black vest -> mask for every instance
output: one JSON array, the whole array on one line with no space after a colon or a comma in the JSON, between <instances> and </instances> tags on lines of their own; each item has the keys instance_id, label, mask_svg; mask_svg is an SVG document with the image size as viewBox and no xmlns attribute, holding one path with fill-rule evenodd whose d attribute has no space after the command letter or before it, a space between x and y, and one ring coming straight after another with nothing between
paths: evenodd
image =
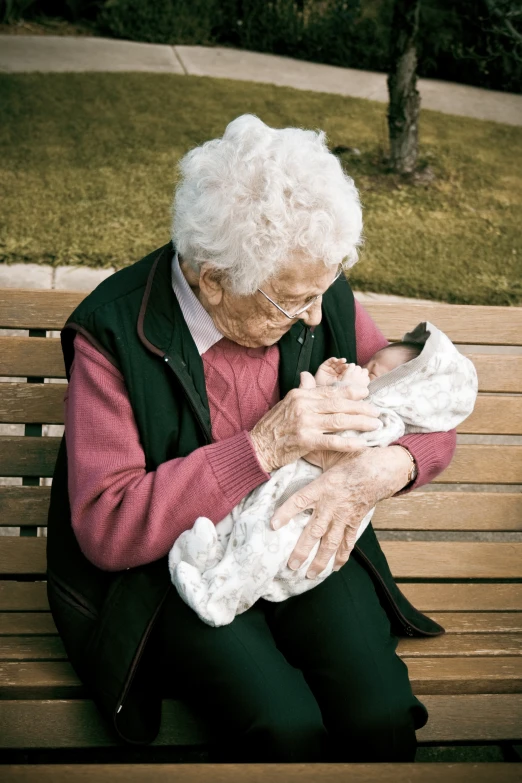
<instances>
[{"instance_id":1,"label":"black vest","mask_svg":"<svg viewBox=\"0 0 522 783\"><path fill-rule=\"evenodd\" d=\"M87 691L124 740L139 744L153 741L160 728L161 695L147 641L171 585L166 557L147 565L115 573L99 570L81 552L72 528L68 495L66 442L63 438L55 468L48 522L47 554L48 564L48 593L51 610L70 660ZM80 331L123 373L145 455L147 470L152 471L169 459L184 456L211 441L210 416L202 362L171 286L171 261L174 250L171 242L140 261L110 276L87 297L69 318L62 332L62 346L68 378L74 355L73 337ZM298 321L279 341L280 358L279 385L281 397L298 385L302 369L314 373L325 358L339 355L356 362L354 302L350 284L341 276L323 297L323 321L313 331ZM396 635L436 636L444 632L442 627L413 607L397 587L370 522L351 553L369 570Z\"/></svg>"}]
</instances>

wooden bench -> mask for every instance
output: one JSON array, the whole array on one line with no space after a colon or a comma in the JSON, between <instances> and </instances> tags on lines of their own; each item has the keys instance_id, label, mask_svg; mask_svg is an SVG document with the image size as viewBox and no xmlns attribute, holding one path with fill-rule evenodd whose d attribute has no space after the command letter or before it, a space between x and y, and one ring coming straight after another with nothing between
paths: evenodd
<instances>
[{"instance_id":1,"label":"wooden bench","mask_svg":"<svg viewBox=\"0 0 522 783\"><path fill-rule=\"evenodd\" d=\"M478 372L481 392L473 415L459 428L461 438L454 461L429 489L383 503L373 521L393 573L409 600L446 627L447 633L437 638L402 638L397 651L407 664L413 688L431 713L428 723L417 735L420 744L502 744L506 749L522 741L522 542L495 540L495 534L522 532L522 447L515 437L507 444L470 442L472 436L522 436L522 354L483 353L477 346L522 346L522 308L377 303L365 305L389 339L398 339L419 321L428 319L440 327L474 359ZM45 583L46 561L44 533L50 490L41 479L51 477L60 439L42 433L42 426L61 424L64 371L59 339L46 336L46 331L59 330L84 293L0 289L0 329L29 329L29 336L0 335L0 423L22 425L20 434L0 435L0 477L17 477L18 485L0 486L0 526L20 528L20 535L0 536L0 752L23 751L31 761L30 752L75 750L75 758L90 758L91 751L120 747L99 716L69 664L48 608ZM205 730L182 702L165 699L163 726L158 740L148 749L158 762L162 747L171 751L182 746L205 750ZM462 540L471 532L491 533L490 540ZM12 768L13 780L26 780L24 767ZM327 765L324 780L347 765ZM503 763L501 778L522 767ZM421 532L439 533L438 540L419 540ZM410 779L416 779L420 768L443 766L414 764ZM390 540L392 531L417 540ZM353 780L371 780L359 771ZM476 770L473 780L486 779ZM135 779L130 770L125 780Z\"/></svg>"}]
</instances>

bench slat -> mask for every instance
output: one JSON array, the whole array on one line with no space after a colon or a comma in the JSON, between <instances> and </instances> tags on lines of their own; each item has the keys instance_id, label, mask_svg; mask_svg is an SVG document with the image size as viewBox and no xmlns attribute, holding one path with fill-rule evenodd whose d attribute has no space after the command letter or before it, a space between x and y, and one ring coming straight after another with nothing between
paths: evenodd
<instances>
[{"instance_id":1,"label":"bench slat","mask_svg":"<svg viewBox=\"0 0 522 783\"><path fill-rule=\"evenodd\" d=\"M19 329L32 329L61 330L71 313L86 296L86 292L78 292L20 289L0 289L0 328Z\"/></svg>"},{"instance_id":2,"label":"bench slat","mask_svg":"<svg viewBox=\"0 0 522 783\"><path fill-rule=\"evenodd\" d=\"M418 658L455 657L476 657L495 656L499 657L520 656L522 652L522 634L471 634L447 634L432 638L400 638L397 650L400 657L404 659ZM42 636L0 636L0 661L64 661L68 659L60 637L56 635Z\"/></svg>"},{"instance_id":3,"label":"bench slat","mask_svg":"<svg viewBox=\"0 0 522 783\"><path fill-rule=\"evenodd\" d=\"M500 579L522 579L522 543L446 542L428 542L382 541L381 545L395 578ZM0 574L10 575L23 574L46 574L46 538L14 537L0 537Z\"/></svg>"},{"instance_id":4,"label":"bench slat","mask_svg":"<svg viewBox=\"0 0 522 783\"><path fill-rule=\"evenodd\" d=\"M440 611L456 611L460 612L473 611L485 612L504 611L517 612L522 611L522 583L500 584L491 583L487 584L439 583L432 584L428 583L422 584L400 583L399 587L409 601L421 611L430 613Z\"/></svg>"},{"instance_id":5,"label":"bench slat","mask_svg":"<svg viewBox=\"0 0 522 783\"><path fill-rule=\"evenodd\" d=\"M65 378L65 371L60 341L58 338L40 338L34 337L0 336L0 376L19 376L23 377L32 376L52 378Z\"/></svg>"},{"instance_id":6,"label":"bench slat","mask_svg":"<svg viewBox=\"0 0 522 783\"><path fill-rule=\"evenodd\" d=\"M28 423L63 424L64 418L63 398L66 390L66 385L56 383L36 384L0 382L0 423ZM476 434L502 434L513 435L522 434L522 396L494 395L480 395L477 400L474 411L457 429L459 433Z\"/></svg>"},{"instance_id":7,"label":"bench slat","mask_svg":"<svg viewBox=\"0 0 522 783\"><path fill-rule=\"evenodd\" d=\"M430 617L443 626L446 630L446 634L463 634L476 633L481 635L491 633L517 633L522 634L522 612L451 612L430 612Z\"/></svg>"},{"instance_id":8,"label":"bench slat","mask_svg":"<svg viewBox=\"0 0 522 783\"><path fill-rule=\"evenodd\" d=\"M484 392L520 393L522 389L522 356L505 354L480 354L469 351L463 351L474 363L478 375L479 391Z\"/></svg>"},{"instance_id":9,"label":"bench slat","mask_svg":"<svg viewBox=\"0 0 522 783\"><path fill-rule=\"evenodd\" d=\"M434 481L438 483L493 483L515 484L522 483L522 446L464 445L458 445L452 464ZM35 438L30 437L2 436L0 440L0 476L37 476L47 477L52 476L61 439L53 437Z\"/></svg>"},{"instance_id":10,"label":"bench slat","mask_svg":"<svg viewBox=\"0 0 522 783\"><path fill-rule=\"evenodd\" d=\"M447 469L433 481L437 483L450 483L517 484L522 483L522 446L488 445L469 445L465 444L457 446L455 456Z\"/></svg>"},{"instance_id":11,"label":"bench slat","mask_svg":"<svg viewBox=\"0 0 522 783\"><path fill-rule=\"evenodd\" d=\"M364 306L389 340L399 340L419 322L429 321L445 332L454 343L489 345L522 345L522 308L510 307L466 306L464 315L461 307L449 304L401 303L364 302Z\"/></svg>"},{"instance_id":12,"label":"bench slat","mask_svg":"<svg viewBox=\"0 0 522 783\"><path fill-rule=\"evenodd\" d=\"M0 335L0 376L7 377L12 376L19 377L36 376L50 378L66 378L59 338L32 338ZM467 349L463 351L474 363L478 373L479 391L504 393L522 391L522 356L505 354L480 354Z\"/></svg>"},{"instance_id":13,"label":"bench slat","mask_svg":"<svg viewBox=\"0 0 522 783\"><path fill-rule=\"evenodd\" d=\"M517 435L522 434L522 396L494 395L480 395L477 399L473 413L456 428L458 433L473 434Z\"/></svg>"},{"instance_id":14,"label":"bench slat","mask_svg":"<svg viewBox=\"0 0 522 783\"><path fill-rule=\"evenodd\" d=\"M436 619L435 612L481 612L486 619L492 612L522 612L522 584L454 584L430 583L422 584L400 583L401 590L412 603L422 611L430 613ZM0 612L40 612L49 610L45 582L30 582L0 581Z\"/></svg>"},{"instance_id":15,"label":"bench slat","mask_svg":"<svg viewBox=\"0 0 522 783\"><path fill-rule=\"evenodd\" d=\"M434 578L505 579L509 578L516 579L522 578L522 543L448 542L435 541L423 542L382 541L381 545L395 578Z\"/></svg>"},{"instance_id":16,"label":"bench slat","mask_svg":"<svg viewBox=\"0 0 522 783\"><path fill-rule=\"evenodd\" d=\"M445 628L447 634L506 634L517 633L522 635L522 612L430 612L430 616ZM10 612L0 611L0 636L49 636L58 634L54 621L50 612Z\"/></svg>"},{"instance_id":17,"label":"bench slat","mask_svg":"<svg viewBox=\"0 0 522 783\"><path fill-rule=\"evenodd\" d=\"M323 783L340 783L348 780L354 783L390 783L397 780L406 780L410 783L438 783L442 779L451 783L491 783L492 779L506 783L521 783L517 763L488 762L481 765L474 764L430 763L317 763L308 766L295 763L245 764L227 764L223 775L222 765L200 762L187 764L168 763L49 765L12 766L8 764L5 769L11 783L70 783L78 780L84 783L169 783L174 779L179 783L202 783L209 780L226 780L230 783L261 783L268 779L273 783L315 783L319 780Z\"/></svg>"},{"instance_id":18,"label":"bench slat","mask_svg":"<svg viewBox=\"0 0 522 783\"><path fill-rule=\"evenodd\" d=\"M441 530L478 531L522 531L522 493L468 492L420 491L385 501L377 507L372 523L376 530ZM0 487L0 526L46 526L50 494L50 487L15 487Z\"/></svg>"},{"instance_id":19,"label":"bench slat","mask_svg":"<svg viewBox=\"0 0 522 783\"><path fill-rule=\"evenodd\" d=\"M31 476L52 477L61 438L51 437L31 437L1 436L0 441L0 476Z\"/></svg>"},{"instance_id":20,"label":"bench slat","mask_svg":"<svg viewBox=\"0 0 522 783\"><path fill-rule=\"evenodd\" d=\"M24 423L63 424L64 419L63 400L67 388L65 384L51 383L36 384L20 383L5 383L0 383L0 423Z\"/></svg>"},{"instance_id":21,"label":"bench slat","mask_svg":"<svg viewBox=\"0 0 522 783\"><path fill-rule=\"evenodd\" d=\"M468 344L501 345L522 345L522 308L475 306L466 306L466 318L462 317L461 308L449 304L401 303L364 302L364 307L376 321L388 339L401 339L404 333L410 330L420 321L429 320L447 333L454 342ZM0 328L59 330L75 308L87 295L83 292L7 289L0 289Z\"/></svg>"},{"instance_id":22,"label":"bench slat","mask_svg":"<svg viewBox=\"0 0 522 783\"><path fill-rule=\"evenodd\" d=\"M436 693L442 694L473 693L522 693L522 657L509 657L475 657L403 658L408 668L410 680L415 694ZM50 699L65 698L82 698L84 694L84 687L80 682L70 664L64 661L32 661L28 662L4 662L0 667L0 699L29 698L46 698Z\"/></svg>"},{"instance_id":23,"label":"bench slat","mask_svg":"<svg viewBox=\"0 0 522 783\"><path fill-rule=\"evenodd\" d=\"M5 636L48 636L57 635L58 632L52 616L50 612L5 612L0 611L0 637ZM507 630L504 626L497 630ZM508 618L513 615L507 615Z\"/></svg>"},{"instance_id":24,"label":"bench slat","mask_svg":"<svg viewBox=\"0 0 522 783\"><path fill-rule=\"evenodd\" d=\"M47 517L50 499L50 487L34 487L9 486L0 488L0 526L18 526L22 527L29 526L47 526Z\"/></svg>"},{"instance_id":25,"label":"bench slat","mask_svg":"<svg viewBox=\"0 0 522 783\"><path fill-rule=\"evenodd\" d=\"M0 661L64 661L68 659L60 637L56 635L52 636L4 636L0 637Z\"/></svg>"},{"instance_id":26,"label":"bench slat","mask_svg":"<svg viewBox=\"0 0 522 783\"><path fill-rule=\"evenodd\" d=\"M104 725L93 702L85 700L49 701L0 701L0 749L110 747L122 745ZM417 733L418 743L458 741L518 741L522 736L522 695L516 694L437 695L427 694L421 699L429 711L429 721ZM152 746L187 746L204 745L207 740L205 725L183 701L166 698L163 702L161 730ZM492 764L487 764L488 776L485 783L494 780L506 780L503 774L491 777ZM473 783L479 783L480 766L473 766ZM182 767L176 766L176 774L168 779L178 781ZM439 763L430 765L439 774L442 767ZM395 783L396 775L386 782ZM502 764L502 773L509 765ZM209 780L207 765L205 780ZM51 774L50 783L56 780ZM67 780L74 780L70 773ZM379 764L381 772L384 765ZM39 774L38 780L44 782Z\"/></svg>"},{"instance_id":27,"label":"bench slat","mask_svg":"<svg viewBox=\"0 0 522 783\"><path fill-rule=\"evenodd\" d=\"M439 530L482 531L522 531L522 493L424 491L419 490L407 495L389 499L378 505L371 523L376 530Z\"/></svg>"},{"instance_id":28,"label":"bench slat","mask_svg":"<svg viewBox=\"0 0 522 783\"><path fill-rule=\"evenodd\" d=\"M49 605L47 597L47 585L45 581L35 582L0 581L0 611L5 612L32 612L49 611Z\"/></svg>"}]
</instances>

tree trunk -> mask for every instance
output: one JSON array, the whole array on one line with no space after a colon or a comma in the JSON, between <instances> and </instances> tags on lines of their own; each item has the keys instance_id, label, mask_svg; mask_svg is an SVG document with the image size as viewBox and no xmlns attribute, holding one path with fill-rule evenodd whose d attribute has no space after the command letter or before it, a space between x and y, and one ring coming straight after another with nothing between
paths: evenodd
<instances>
[{"instance_id":1,"label":"tree trunk","mask_svg":"<svg viewBox=\"0 0 522 783\"><path fill-rule=\"evenodd\" d=\"M395 0L390 41L390 69L388 77L389 104L388 115L391 166L397 173L411 173L416 165L418 149L418 123L420 107L420 96L416 88L417 77L416 72L417 60L416 45L420 4L420 0Z\"/></svg>"}]
</instances>

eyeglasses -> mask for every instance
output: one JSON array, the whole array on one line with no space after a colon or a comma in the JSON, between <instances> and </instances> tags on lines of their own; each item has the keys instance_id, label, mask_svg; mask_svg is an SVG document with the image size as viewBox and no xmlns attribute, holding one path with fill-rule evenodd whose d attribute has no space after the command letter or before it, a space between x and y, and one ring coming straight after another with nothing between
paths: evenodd
<instances>
[{"instance_id":1,"label":"eyeglasses","mask_svg":"<svg viewBox=\"0 0 522 783\"><path fill-rule=\"evenodd\" d=\"M293 320L314 305L323 294L319 294L313 297L308 303L293 314L289 313L266 294L266 293L259 288L257 290L282 313L289 319ZM343 271L343 267L341 263L336 274L330 285L332 285L341 275Z\"/></svg>"}]
</instances>

